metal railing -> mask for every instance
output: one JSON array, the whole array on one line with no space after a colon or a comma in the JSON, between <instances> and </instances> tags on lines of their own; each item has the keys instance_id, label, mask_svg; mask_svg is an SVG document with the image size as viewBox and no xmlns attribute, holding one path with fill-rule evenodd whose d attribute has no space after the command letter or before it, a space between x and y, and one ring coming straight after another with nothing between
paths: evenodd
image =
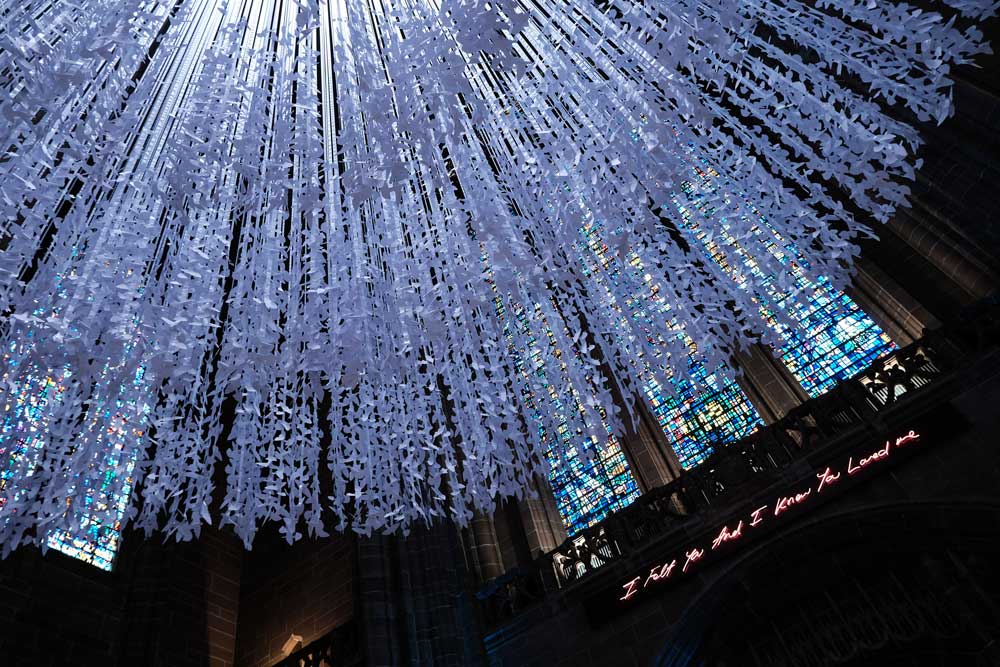
<instances>
[{"instance_id":1,"label":"metal railing","mask_svg":"<svg viewBox=\"0 0 1000 667\"><path fill-rule=\"evenodd\" d=\"M756 486L765 486L804 454L839 438L867 432L873 419L917 397L943 377L972 364L987 350L994 349L1000 341L1000 307L995 299L971 306L952 326L925 332L924 338L879 359L857 377L843 381L821 396L807 401L776 422L731 445L717 450L706 462L664 485L645 493L631 505L573 536L555 549L536 558L528 567L516 567L482 587L476 595L483 605L487 622L493 626L529 607L549 593L575 583L603 567L624 558L669 533L705 509L730 502Z\"/></svg>"},{"instance_id":2,"label":"metal railing","mask_svg":"<svg viewBox=\"0 0 1000 667\"><path fill-rule=\"evenodd\" d=\"M334 629L300 649L295 651L272 667L360 667L366 663L355 623L351 621Z\"/></svg>"}]
</instances>

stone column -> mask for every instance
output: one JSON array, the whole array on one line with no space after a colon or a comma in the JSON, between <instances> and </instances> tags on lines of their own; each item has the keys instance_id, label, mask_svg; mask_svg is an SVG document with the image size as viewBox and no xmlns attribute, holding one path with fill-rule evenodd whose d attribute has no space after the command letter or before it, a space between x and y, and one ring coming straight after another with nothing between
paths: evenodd
<instances>
[{"instance_id":1,"label":"stone column","mask_svg":"<svg viewBox=\"0 0 1000 667\"><path fill-rule=\"evenodd\" d=\"M505 571L499 547L499 541L496 534L493 517L488 516L478 512L471 521L470 530L474 545L479 581L485 582L501 575Z\"/></svg>"},{"instance_id":2,"label":"stone column","mask_svg":"<svg viewBox=\"0 0 1000 667\"><path fill-rule=\"evenodd\" d=\"M996 274L956 246L935 228L935 224L928 212L918 207L907 210L900 210L888 224L892 230L918 253L926 259L969 295L969 302L988 296L997 290L998 278ZM936 224L945 224L938 220Z\"/></svg>"},{"instance_id":3,"label":"stone column","mask_svg":"<svg viewBox=\"0 0 1000 667\"><path fill-rule=\"evenodd\" d=\"M516 498L506 498L499 504L493 518L493 526L503 565L505 571L517 566L527 567L532 560L531 548L528 543L520 509Z\"/></svg>"},{"instance_id":4,"label":"stone column","mask_svg":"<svg viewBox=\"0 0 1000 667\"><path fill-rule=\"evenodd\" d=\"M199 539L187 542L168 542L144 541L138 533L129 533L130 561L118 576L127 577L128 587L123 610L123 620L118 665L146 665L150 667L170 667L195 662L222 667L232 667L235 663L237 624L239 611L241 571L244 553L242 544L230 532L204 525Z\"/></svg>"},{"instance_id":5,"label":"stone column","mask_svg":"<svg viewBox=\"0 0 1000 667\"><path fill-rule=\"evenodd\" d=\"M365 642L366 664L370 667L391 667L408 664L403 632L402 606L399 599L394 537L377 534L370 537L359 537L357 542L358 562L359 623L362 627Z\"/></svg>"},{"instance_id":6,"label":"stone column","mask_svg":"<svg viewBox=\"0 0 1000 667\"><path fill-rule=\"evenodd\" d=\"M744 373L737 376L737 380L766 423L771 423L779 419L810 397L782 362L776 359L769 348L761 344L754 344L736 355L736 362Z\"/></svg>"},{"instance_id":7,"label":"stone column","mask_svg":"<svg viewBox=\"0 0 1000 667\"><path fill-rule=\"evenodd\" d=\"M376 667L403 665L439 665L443 667L464 667L485 664L472 594L473 582L465 561L457 527L449 521L439 521L430 526L416 526L408 536L378 536L359 540L359 566L361 614L366 640L367 664Z\"/></svg>"},{"instance_id":8,"label":"stone column","mask_svg":"<svg viewBox=\"0 0 1000 667\"><path fill-rule=\"evenodd\" d=\"M853 284L846 292L870 317L876 321L897 345L904 346L922 336L925 328L932 328L940 324L939 320L874 262L861 257L855 265L857 270Z\"/></svg>"},{"instance_id":9,"label":"stone column","mask_svg":"<svg viewBox=\"0 0 1000 667\"><path fill-rule=\"evenodd\" d=\"M676 455L649 410L645 397L636 397L636 423L627 425L627 432L623 439L622 444L641 489L645 492L668 483L679 474L680 468Z\"/></svg>"},{"instance_id":10,"label":"stone column","mask_svg":"<svg viewBox=\"0 0 1000 667\"><path fill-rule=\"evenodd\" d=\"M558 512L553 494L547 480L538 477L532 485L537 497L533 498L527 497L518 502L525 533L525 537L533 557L552 550L564 541L568 536Z\"/></svg>"},{"instance_id":11,"label":"stone column","mask_svg":"<svg viewBox=\"0 0 1000 667\"><path fill-rule=\"evenodd\" d=\"M431 526L417 528L410 535L398 539L398 556L400 579L400 595L405 611L404 622L410 665L440 665L444 667L455 666L482 665L483 659L471 590L470 572L466 569L456 527L449 522L438 522Z\"/></svg>"}]
</instances>

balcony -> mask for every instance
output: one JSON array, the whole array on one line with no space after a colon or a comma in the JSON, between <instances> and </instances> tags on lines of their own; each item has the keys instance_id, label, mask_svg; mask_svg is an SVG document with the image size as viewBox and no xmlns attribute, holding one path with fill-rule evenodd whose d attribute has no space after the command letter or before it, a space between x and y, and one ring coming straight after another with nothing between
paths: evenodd
<instances>
[{"instance_id":1,"label":"balcony","mask_svg":"<svg viewBox=\"0 0 1000 667\"><path fill-rule=\"evenodd\" d=\"M778 421L713 454L706 462L660 487L647 492L628 507L576 535L524 567L515 568L487 583L477 593L488 628L497 628L550 597L571 592L608 570L634 569L665 553L676 552L696 533L708 527L723 525L744 511L747 500L788 486L790 482L814 475L817 465L855 451L860 444L879 441L935 406L944 405L983 370L1000 364L997 346L1000 339L1000 304L994 299L973 305L954 324L926 332L923 338L880 359L860 375L842 382L820 397L805 402Z\"/></svg>"}]
</instances>

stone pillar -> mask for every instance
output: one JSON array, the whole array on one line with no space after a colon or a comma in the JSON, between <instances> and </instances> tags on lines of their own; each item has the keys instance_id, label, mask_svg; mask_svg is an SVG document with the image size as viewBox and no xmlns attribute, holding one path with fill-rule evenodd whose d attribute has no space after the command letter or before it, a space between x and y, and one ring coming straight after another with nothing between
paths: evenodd
<instances>
[{"instance_id":1,"label":"stone pillar","mask_svg":"<svg viewBox=\"0 0 1000 667\"><path fill-rule=\"evenodd\" d=\"M504 571L503 561L501 555L493 518L478 512L471 521L470 530L474 545L479 581L485 582L501 575Z\"/></svg>"},{"instance_id":2,"label":"stone pillar","mask_svg":"<svg viewBox=\"0 0 1000 667\"><path fill-rule=\"evenodd\" d=\"M996 67L956 67L954 89L955 115L941 125L924 127L925 144L919 152L924 164L917 173L909 200L911 207L899 211L887 225L875 228L882 241L862 241L863 257L873 261L897 281L927 309L942 320L950 320L965 305L994 291L1000 281L1000 258L995 250L1000 246L1000 226L996 212L996 194L1000 188L1000 101L998 95Z\"/></svg>"},{"instance_id":3,"label":"stone pillar","mask_svg":"<svg viewBox=\"0 0 1000 667\"><path fill-rule=\"evenodd\" d=\"M525 533L525 537L533 557L550 551L563 542L568 536L557 509L554 497L547 480L537 477L532 487L538 497L526 497L518 502Z\"/></svg>"},{"instance_id":4,"label":"stone pillar","mask_svg":"<svg viewBox=\"0 0 1000 667\"><path fill-rule=\"evenodd\" d=\"M236 648L236 667L270 667L286 657L296 644L306 646L354 620L357 606L357 547L354 533L334 533L327 537L303 539L289 546L272 526L255 539L253 549L245 554L240 582L240 609Z\"/></svg>"},{"instance_id":5,"label":"stone pillar","mask_svg":"<svg viewBox=\"0 0 1000 667\"><path fill-rule=\"evenodd\" d=\"M846 292L870 317L876 321L897 345L904 346L922 336L925 328L932 328L940 324L939 320L874 262L861 257L855 265L857 270L853 284Z\"/></svg>"},{"instance_id":6,"label":"stone pillar","mask_svg":"<svg viewBox=\"0 0 1000 667\"><path fill-rule=\"evenodd\" d=\"M735 380L751 404L756 410L765 424L771 424L779 419L778 414L773 410L769 401L764 398L764 394L760 391L752 378L747 375L746 371L742 368L742 364L740 360L741 355L737 355L737 360L738 368L741 372L737 373Z\"/></svg>"},{"instance_id":7,"label":"stone pillar","mask_svg":"<svg viewBox=\"0 0 1000 667\"><path fill-rule=\"evenodd\" d=\"M463 667L483 664L484 659L471 589L475 586L465 561L457 527L450 522L439 521L430 526L416 526L408 536L378 536L359 540L359 561L361 616L366 636L367 664L373 667L405 665L439 665L443 667Z\"/></svg>"},{"instance_id":8,"label":"stone pillar","mask_svg":"<svg viewBox=\"0 0 1000 667\"><path fill-rule=\"evenodd\" d=\"M199 539L188 542L140 541L140 535L133 533L128 536L134 550L129 572L122 574L128 577L128 594L124 607L121 648L118 658L118 665L147 665L151 667L183 667L196 664L230 667L235 664L235 656L243 546L232 533L204 525Z\"/></svg>"},{"instance_id":9,"label":"stone pillar","mask_svg":"<svg viewBox=\"0 0 1000 667\"><path fill-rule=\"evenodd\" d=\"M533 559L517 499L513 498L505 498L498 506L493 518L493 527L496 535L504 570L508 570L516 566L527 567Z\"/></svg>"},{"instance_id":10,"label":"stone pillar","mask_svg":"<svg viewBox=\"0 0 1000 667\"><path fill-rule=\"evenodd\" d=\"M995 275L1000 273L1000 262L996 252L1000 244L1000 227L996 213L996 194L1000 186L1000 81L997 75L996 60L994 56L981 63L985 67L962 67L955 70L956 83L952 91L955 105L955 115L942 124L926 127L924 133L926 142L920 153L925 162L916 175L916 185L910 198L913 211L922 215L933 231L962 255Z\"/></svg>"},{"instance_id":11,"label":"stone pillar","mask_svg":"<svg viewBox=\"0 0 1000 667\"><path fill-rule=\"evenodd\" d=\"M402 606L399 601L398 582L394 537L376 534L370 537L359 537L357 544L358 554L358 567L360 619L364 635L366 663L369 667L392 667L409 663L404 646L402 627Z\"/></svg>"},{"instance_id":12,"label":"stone pillar","mask_svg":"<svg viewBox=\"0 0 1000 667\"><path fill-rule=\"evenodd\" d=\"M969 302L988 296L996 290L999 281L995 273L959 248L936 229L935 225L945 224L939 220L935 222L928 211L918 207L907 210L900 210L888 224L896 234L963 290L969 297Z\"/></svg>"},{"instance_id":13,"label":"stone pillar","mask_svg":"<svg viewBox=\"0 0 1000 667\"><path fill-rule=\"evenodd\" d=\"M483 660L469 583L470 575L465 566L457 530L452 523L439 522L429 527L419 527L406 537L397 538L399 571L400 596L405 612L403 620L410 665L440 665L444 667L482 664Z\"/></svg>"},{"instance_id":14,"label":"stone pillar","mask_svg":"<svg viewBox=\"0 0 1000 667\"><path fill-rule=\"evenodd\" d=\"M622 440L622 445L640 487L644 492L666 484L679 474L680 466L675 453L666 441L666 437L649 412L645 397L636 397L636 423L627 426L627 432Z\"/></svg>"},{"instance_id":15,"label":"stone pillar","mask_svg":"<svg viewBox=\"0 0 1000 667\"><path fill-rule=\"evenodd\" d=\"M639 487L643 493L664 484L675 477L679 466L671 448L665 447L671 453L666 455L662 442L663 438L657 438L656 433L660 431L649 413L648 404L644 395L640 393L635 396L635 416L628 413L622 392L609 366L605 363L601 366L603 374L609 379L608 383L613 399L622 412L622 420L625 431L619 439L619 443ZM651 431L650 424L651 420L654 426Z\"/></svg>"},{"instance_id":16,"label":"stone pillar","mask_svg":"<svg viewBox=\"0 0 1000 667\"><path fill-rule=\"evenodd\" d=\"M809 396L794 377L780 361L776 359L768 347L761 344L753 344L736 355L736 361L743 373L737 376L737 380L766 423L772 423L780 418L809 398Z\"/></svg>"}]
</instances>

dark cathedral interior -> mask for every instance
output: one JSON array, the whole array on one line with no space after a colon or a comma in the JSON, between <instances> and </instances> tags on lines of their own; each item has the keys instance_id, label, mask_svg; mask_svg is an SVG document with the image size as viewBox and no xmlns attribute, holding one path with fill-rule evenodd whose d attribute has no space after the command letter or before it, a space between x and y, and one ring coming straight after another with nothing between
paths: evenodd
<instances>
[{"instance_id":1,"label":"dark cathedral interior","mask_svg":"<svg viewBox=\"0 0 1000 667\"><path fill-rule=\"evenodd\" d=\"M733 376L714 375L661 392L658 385L636 386L635 409L592 459L552 455L548 474L535 474L526 493L497 495L492 510L435 518L393 530L334 530L291 541L279 521L261 522L252 543L231 524L209 520L185 539L124 521L112 531L27 529L34 543L18 545L0 531L0 665L7 667L381 667L386 666L939 667L1000 665L1000 68L999 56L987 53L952 68L952 117L916 123L924 140L908 198L861 246L846 287L799 273L809 306L792 312L802 322L800 337L754 341L728 356ZM22 497L15 493L16 421L33 419L20 409L12 357L5 357L0 526L13 521ZM214 517L233 499L224 490L243 410L230 398L212 405L221 416L206 512ZM0 51L16 48L6 24L17 3L3 3ZM12 355L15 308L4 301L4 346ZM997 20L983 21L984 40L998 46ZM334 479L319 475L322 494L334 493ZM520 352L532 365L541 354L529 345ZM35 249L40 277L50 251ZM598 260L614 249L590 245ZM4 175L4 193L14 191L14 177ZM5 225L0 250L12 244ZM318 410L331 411L329 392ZM604 12L620 3L595 3Z\"/></svg>"}]
</instances>

